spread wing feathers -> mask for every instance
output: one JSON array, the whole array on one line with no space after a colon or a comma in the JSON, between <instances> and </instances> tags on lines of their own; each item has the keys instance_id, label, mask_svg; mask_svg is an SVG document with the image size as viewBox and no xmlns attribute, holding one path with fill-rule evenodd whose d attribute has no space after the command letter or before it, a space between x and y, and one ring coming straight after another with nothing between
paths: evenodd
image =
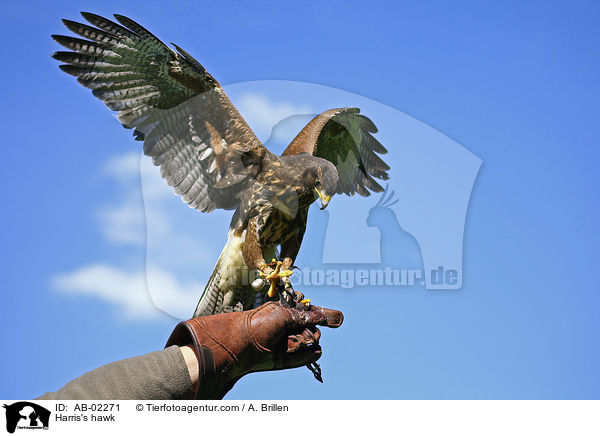
<instances>
[{"instance_id":1,"label":"spread wing feathers","mask_svg":"<svg viewBox=\"0 0 600 436\"><path fill-rule=\"evenodd\" d=\"M363 196L371 195L369 190L382 193L383 189L374 179L388 180L389 176L387 172L390 168L378 155L387 153L386 149L371 135L377 132L377 128L369 118L360 114L359 108L344 108L342 109L332 109L322 113L309 122L284 151L283 155L292 155L305 152L326 159L335 164L338 171L339 179L337 193L344 193L350 195L357 193Z\"/></svg>"},{"instance_id":2,"label":"spread wing feathers","mask_svg":"<svg viewBox=\"0 0 600 436\"><path fill-rule=\"evenodd\" d=\"M200 64L181 48L174 51L137 23L121 15L114 15L120 24L94 14L83 12L83 16L92 26L63 19L67 28L84 39L69 36L53 35L54 40L71 51L57 51L52 57L64 63L60 68L75 77L109 108L117 113L118 118L125 127L134 129L135 139L144 141L144 153L152 157L155 165L160 165L162 178L192 207L207 212L217 208L231 209L237 206L241 193L259 173L261 160L268 151L263 146L228 98L219 84Z\"/></svg>"}]
</instances>

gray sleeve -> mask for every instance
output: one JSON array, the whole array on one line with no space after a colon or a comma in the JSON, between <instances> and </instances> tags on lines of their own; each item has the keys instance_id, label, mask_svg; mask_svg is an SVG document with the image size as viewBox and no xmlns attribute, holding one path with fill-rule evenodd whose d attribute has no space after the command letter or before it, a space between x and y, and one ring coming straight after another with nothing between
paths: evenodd
<instances>
[{"instance_id":1,"label":"gray sleeve","mask_svg":"<svg viewBox=\"0 0 600 436\"><path fill-rule=\"evenodd\" d=\"M146 399L193 399L193 391L192 384L184 358L178 346L171 346L163 350L110 363L86 373L70 382L56 392L49 392L36 399L43 400L64 400L75 399L79 400Z\"/></svg>"}]
</instances>

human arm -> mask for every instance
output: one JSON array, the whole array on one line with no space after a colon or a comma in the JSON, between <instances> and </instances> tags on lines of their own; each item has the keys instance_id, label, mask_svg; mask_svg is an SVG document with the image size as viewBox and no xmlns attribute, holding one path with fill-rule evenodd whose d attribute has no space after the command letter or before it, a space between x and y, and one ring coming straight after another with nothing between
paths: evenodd
<instances>
[{"instance_id":1,"label":"human arm","mask_svg":"<svg viewBox=\"0 0 600 436\"><path fill-rule=\"evenodd\" d=\"M172 346L162 350L113 362L90 371L71 381L55 392L49 392L36 399L47 400L90 400L165 399L193 399L194 389L182 347Z\"/></svg>"},{"instance_id":2,"label":"human arm","mask_svg":"<svg viewBox=\"0 0 600 436\"><path fill-rule=\"evenodd\" d=\"M47 393L36 399L54 400L175 399L221 399L240 377L251 372L299 367L317 361L321 354L319 343L320 331L315 327L322 324L333 328L341 325L343 318L341 312L311 306L309 310L297 310L282 306L278 303L270 302L254 310L196 318L178 324L164 350L113 362L93 370L73 380L57 391Z\"/></svg>"}]
</instances>

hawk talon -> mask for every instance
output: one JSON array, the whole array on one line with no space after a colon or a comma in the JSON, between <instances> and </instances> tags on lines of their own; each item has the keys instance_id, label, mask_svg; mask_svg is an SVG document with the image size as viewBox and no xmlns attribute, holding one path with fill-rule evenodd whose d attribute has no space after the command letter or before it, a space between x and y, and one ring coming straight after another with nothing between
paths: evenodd
<instances>
[{"instance_id":1,"label":"hawk talon","mask_svg":"<svg viewBox=\"0 0 600 436\"><path fill-rule=\"evenodd\" d=\"M280 293L279 296L279 302L282 306L286 306L288 307L290 306L288 300L284 294L285 293Z\"/></svg>"},{"instance_id":2,"label":"hawk talon","mask_svg":"<svg viewBox=\"0 0 600 436\"><path fill-rule=\"evenodd\" d=\"M275 269L269 273L267 273L264 271L268 265L263 265L259 271L259 275L270 282L270 286L267 294L269 298L273 298L276 293L276 288L279 280L291 276L294 272L290 270L281 270L282 262L276 260Z\"/></svg>"},{"instance_id":3,"label":"hawk talon","mask_svg":"<svg viewBox=\"0 0 600 436\"><path fill-rule=\"evenodd\" d=\"M295 307L296 304L294 298L293 294L288 291L284 289L279 295L279 300L282 305L289 307Z\"/></svg>"}]
</instances>

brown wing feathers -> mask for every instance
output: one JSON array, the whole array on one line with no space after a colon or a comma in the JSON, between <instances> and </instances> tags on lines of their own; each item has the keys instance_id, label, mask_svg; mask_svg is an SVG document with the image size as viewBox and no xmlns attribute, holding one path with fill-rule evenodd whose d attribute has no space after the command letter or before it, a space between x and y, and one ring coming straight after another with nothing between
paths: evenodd
<instances>
[{"instance_id":1,"label":"brown wing feathers","mask_svg":"<svg viewBox=\"0 0 600 436\"><path fill-rule=\"evenodd\" d=\"M74 76L110 109L118 112L118 117L125 127L134 129L135 139L144 140L144 153L152 157L154 164L160 165L162 176L189 205L202 211L210 211L216 208L234 209L239 203L240 194L257 174L261 159L267 151L238 112L215 79L188 53L176 46L178 52L171 49L139 24L124 16L114 15L118 23L84 11L83 16L92 26L68 20L62 20L67 28L84 39L69 36L53 35L54 40L71 51L58 51L52 56L65 64L59 68Z\"/></svg>"},{"instance_id":2,"label":"brown wing feathers","mask_svg":"<svg viewBox=\"0 0 600 436\"><path fill-rule=\"evenodd\" d=\"M214 78L188 53L176 46L177 52L168 47L142 26L127 17L114 15L118 23L84 11L83 16L92 26L63 19L66 27L83 39L69 36L53 35L54 40L71 51L58 51L52 56L63 63L59 68L73 76L111 109L118 112L118 117L125 127L134 129L135 138L144 141L144 153L152 157L155 165L160 165L162 176L189 205L202 211L210 211L216 208L234 209L239 203L240 195L258 175L263 157L270 153L260 142ZM374 179L387 180L389 167L378 155L388 152L371 134L378 132L375 125L356 108L331 109L315 117L297 136L283 154L307 153L327 159L336 165L339 177L338 193L369 195L369 190L381 193L383 189Z\"/></svg>"},{"instance_id":3,"label":"brown wing feathers","mask_svg":"<svg viewBox=\"0 0 600 436\"><path fill-rule=\"evenodd\" d=\"M300 132L283 153L285 155L297 154L305 152L328 160L335 164L339 174L338 192L350 195L357 193L363 196L369 196L369 190L382 193L383 189L374 179L388 180L389 176L387 172L390 168L378 155L387 153L386 149L371 135L377 132L377 128L369 118L360 114L359 108L344 108L342 109L332 109L324 112L317 116Z\"/></svg>"}]
</instances>

